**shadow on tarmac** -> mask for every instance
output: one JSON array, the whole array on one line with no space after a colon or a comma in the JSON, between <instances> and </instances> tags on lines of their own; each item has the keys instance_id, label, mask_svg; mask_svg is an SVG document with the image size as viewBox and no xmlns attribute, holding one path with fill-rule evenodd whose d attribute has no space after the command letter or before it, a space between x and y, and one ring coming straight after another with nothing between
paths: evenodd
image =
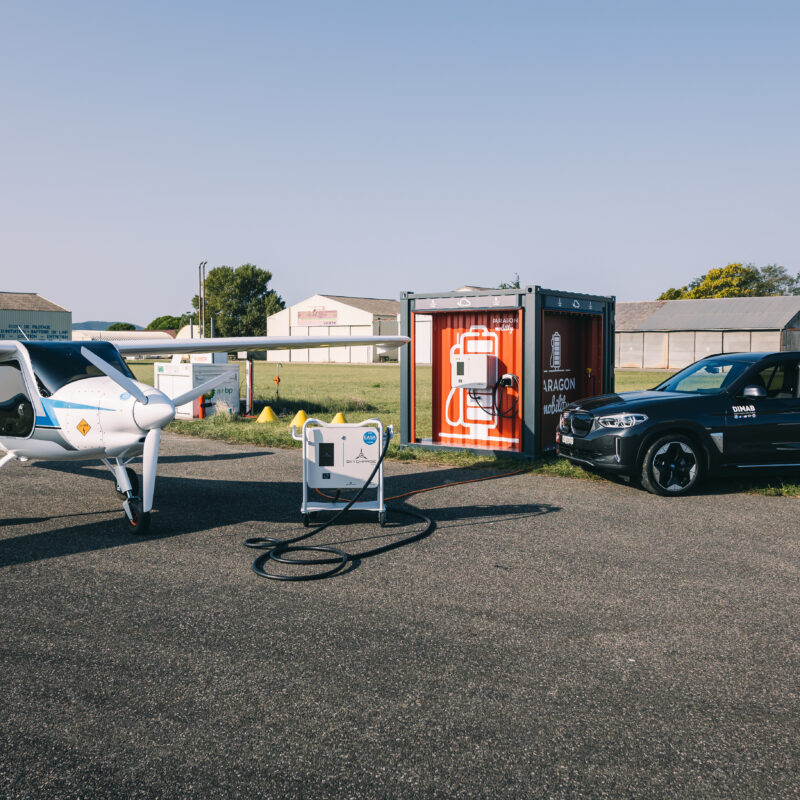
<instances>
[{"instance_id":1,"label":"shadow on tarmac","mask_svg":"<svg viewBox=\"0 0 800 800\"><path fill-rule=\"evenodd\" d=\"M727 475L716 475L703 479L687 497L724 496L774 488L779 489L787 482L795 483L800 482L800 469L788 467L769 467L759 474L744 475L740 472ZM647 493L639 484L627 482L613 476L607 476L598 472L593 473L609 481L629 489L634 492Z\"/></svg>"},{"instance_id":2,"label":"shadow on tarmac","mask_svg":"<svg viewBox=\"0 0 800 800\"><path fill-rule=\"evenodd\" d=\"M236 453L221 453L212 455L196 454L166 455L159 455L158 464L206 462L235 461L247 458L254 458L272 455L274 451L264 450ZM36 462L36 468L50 469L61 472L72 472L76 469L87 474L95 469L102 468L107 476L111 474L102 462L90 459L84 461ZM137 456L130 464L141 466L141 456Z\"/></svg>"},{"instance_id":3,"label":"shadow on tarmac","mask_svg":"<svg viewBox=\"0 0 800 800\"><path fill-rule=\"evenodd\" d=\"M121 507L109 472L95 462L44 463L39 466L62 474L96 478L108 484L108 508L77 513L71 512L50 517L17 517L0 521L2 525L41 525L50 522L49 529L0 540L0 567L15 565L195 533L245 523L263 523L265 536L288 538L301 534L300 520L301 482L266 481L262 483L163 476L159 476L156 485L156 504L149 534L144 537L133 536L125 528ZM471 503L465 506L424 507L420 510L435 521L438 528L477 527L499 517L514 520L539 516L560 511L559 507L536 503L499 505ZM419 523L406 515L392 515L392 509L415 508L400 500L387 503L389 525L372 535L340 538L334 534L346 526L376 523L376 514L362 511L349 512L340 522L325 532L325 544L375 543L408 536ZM387 478L387 495L479 477L474 470L446 469ZM112 518L64 525L71 518L98 515ZM215 460L196 457L167 457L162 461ZM225 460L231 456L225 454L217 460ZM327 517L322 512L320 522Z\"/></svg>"}]
</instances>

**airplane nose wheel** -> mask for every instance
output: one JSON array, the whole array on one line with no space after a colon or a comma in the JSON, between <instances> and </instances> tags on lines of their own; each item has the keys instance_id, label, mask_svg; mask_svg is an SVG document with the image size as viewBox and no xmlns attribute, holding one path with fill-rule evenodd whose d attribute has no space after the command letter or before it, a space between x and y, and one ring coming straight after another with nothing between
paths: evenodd
<instances>
[{"instance_id":1,"label":"airplane nose wheel","mask_svg":"<svg viewBox=\"0 0 800 800\"><path fill-rule=\"evenodd\" d=\"M124 521L127 531L135 535L144 535L149 531L150 517L150 513L143 512L141 499L137 497L133 497L126 503L130 512L130 519L127 513L125 514Z\"/></svg>"}]
</instances>

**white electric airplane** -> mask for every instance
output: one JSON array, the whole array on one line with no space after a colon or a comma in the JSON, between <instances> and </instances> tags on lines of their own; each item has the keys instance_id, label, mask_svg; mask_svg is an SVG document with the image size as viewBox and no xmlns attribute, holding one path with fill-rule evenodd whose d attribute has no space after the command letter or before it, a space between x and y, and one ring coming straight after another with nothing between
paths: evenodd
<instances>
[{"instance_id":1,"label":"white electric airplane","mask_svg":"<svg viewBox=\"0 0 800 800\"><path fill-rule=\"evenodd\" d=\"M131 340L123 342L56 342L0 340L0 454L0 468L13 459L50 461L100 459L111 470L123 502L126 524L130 532L142 534L149 528L162 429L173 420L176 406L190 402L229 378L230 373L208 381L179 396L171 398L155 388L136 380L121 356L133 356L369 345L393 348L410 341L405 336L339 337L306 338L246 337L159 341ZM136 473L126 465L141 454L143 458L141 496Z\"/></svg>"}]
</instances>

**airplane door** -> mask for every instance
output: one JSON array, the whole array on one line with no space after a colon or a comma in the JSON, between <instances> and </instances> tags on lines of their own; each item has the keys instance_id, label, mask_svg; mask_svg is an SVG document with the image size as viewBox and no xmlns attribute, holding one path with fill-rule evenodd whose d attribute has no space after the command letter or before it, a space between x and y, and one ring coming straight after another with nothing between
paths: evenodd
<instances>
[{"instance_id":1,"label":"airplane door","mask_svg":"<svg viewBox=\"0 0 800 800\"><path fill-rule=\"evenodd\" d=\"M35 420L35 413L24 381L19 363L13 360L0 363L0 438L12 437L17 438L27 438L33 432Z\"/></svg>"}]
</instances>

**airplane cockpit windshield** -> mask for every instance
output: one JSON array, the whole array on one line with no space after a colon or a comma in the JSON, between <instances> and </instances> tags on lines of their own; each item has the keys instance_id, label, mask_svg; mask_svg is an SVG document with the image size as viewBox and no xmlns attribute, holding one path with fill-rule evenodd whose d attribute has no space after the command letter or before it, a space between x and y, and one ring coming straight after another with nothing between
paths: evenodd
<instances>
[{"instance_id":1,"label":"airplane cockpit windshield","mask_svg":"<svg viewBox=\"0 0 800 800\"><path fill-rule=\"evenodd\" d=\"M25 347L28 351L39 391L43 397L50 396L67 384L84 378L103 376L102 372L81 355L81 347L85 347L100 357L128 377L134 377L117 350L111 343L101 342L51 343L47 342L25 342Z\"/></svg>"}]
</instances>

